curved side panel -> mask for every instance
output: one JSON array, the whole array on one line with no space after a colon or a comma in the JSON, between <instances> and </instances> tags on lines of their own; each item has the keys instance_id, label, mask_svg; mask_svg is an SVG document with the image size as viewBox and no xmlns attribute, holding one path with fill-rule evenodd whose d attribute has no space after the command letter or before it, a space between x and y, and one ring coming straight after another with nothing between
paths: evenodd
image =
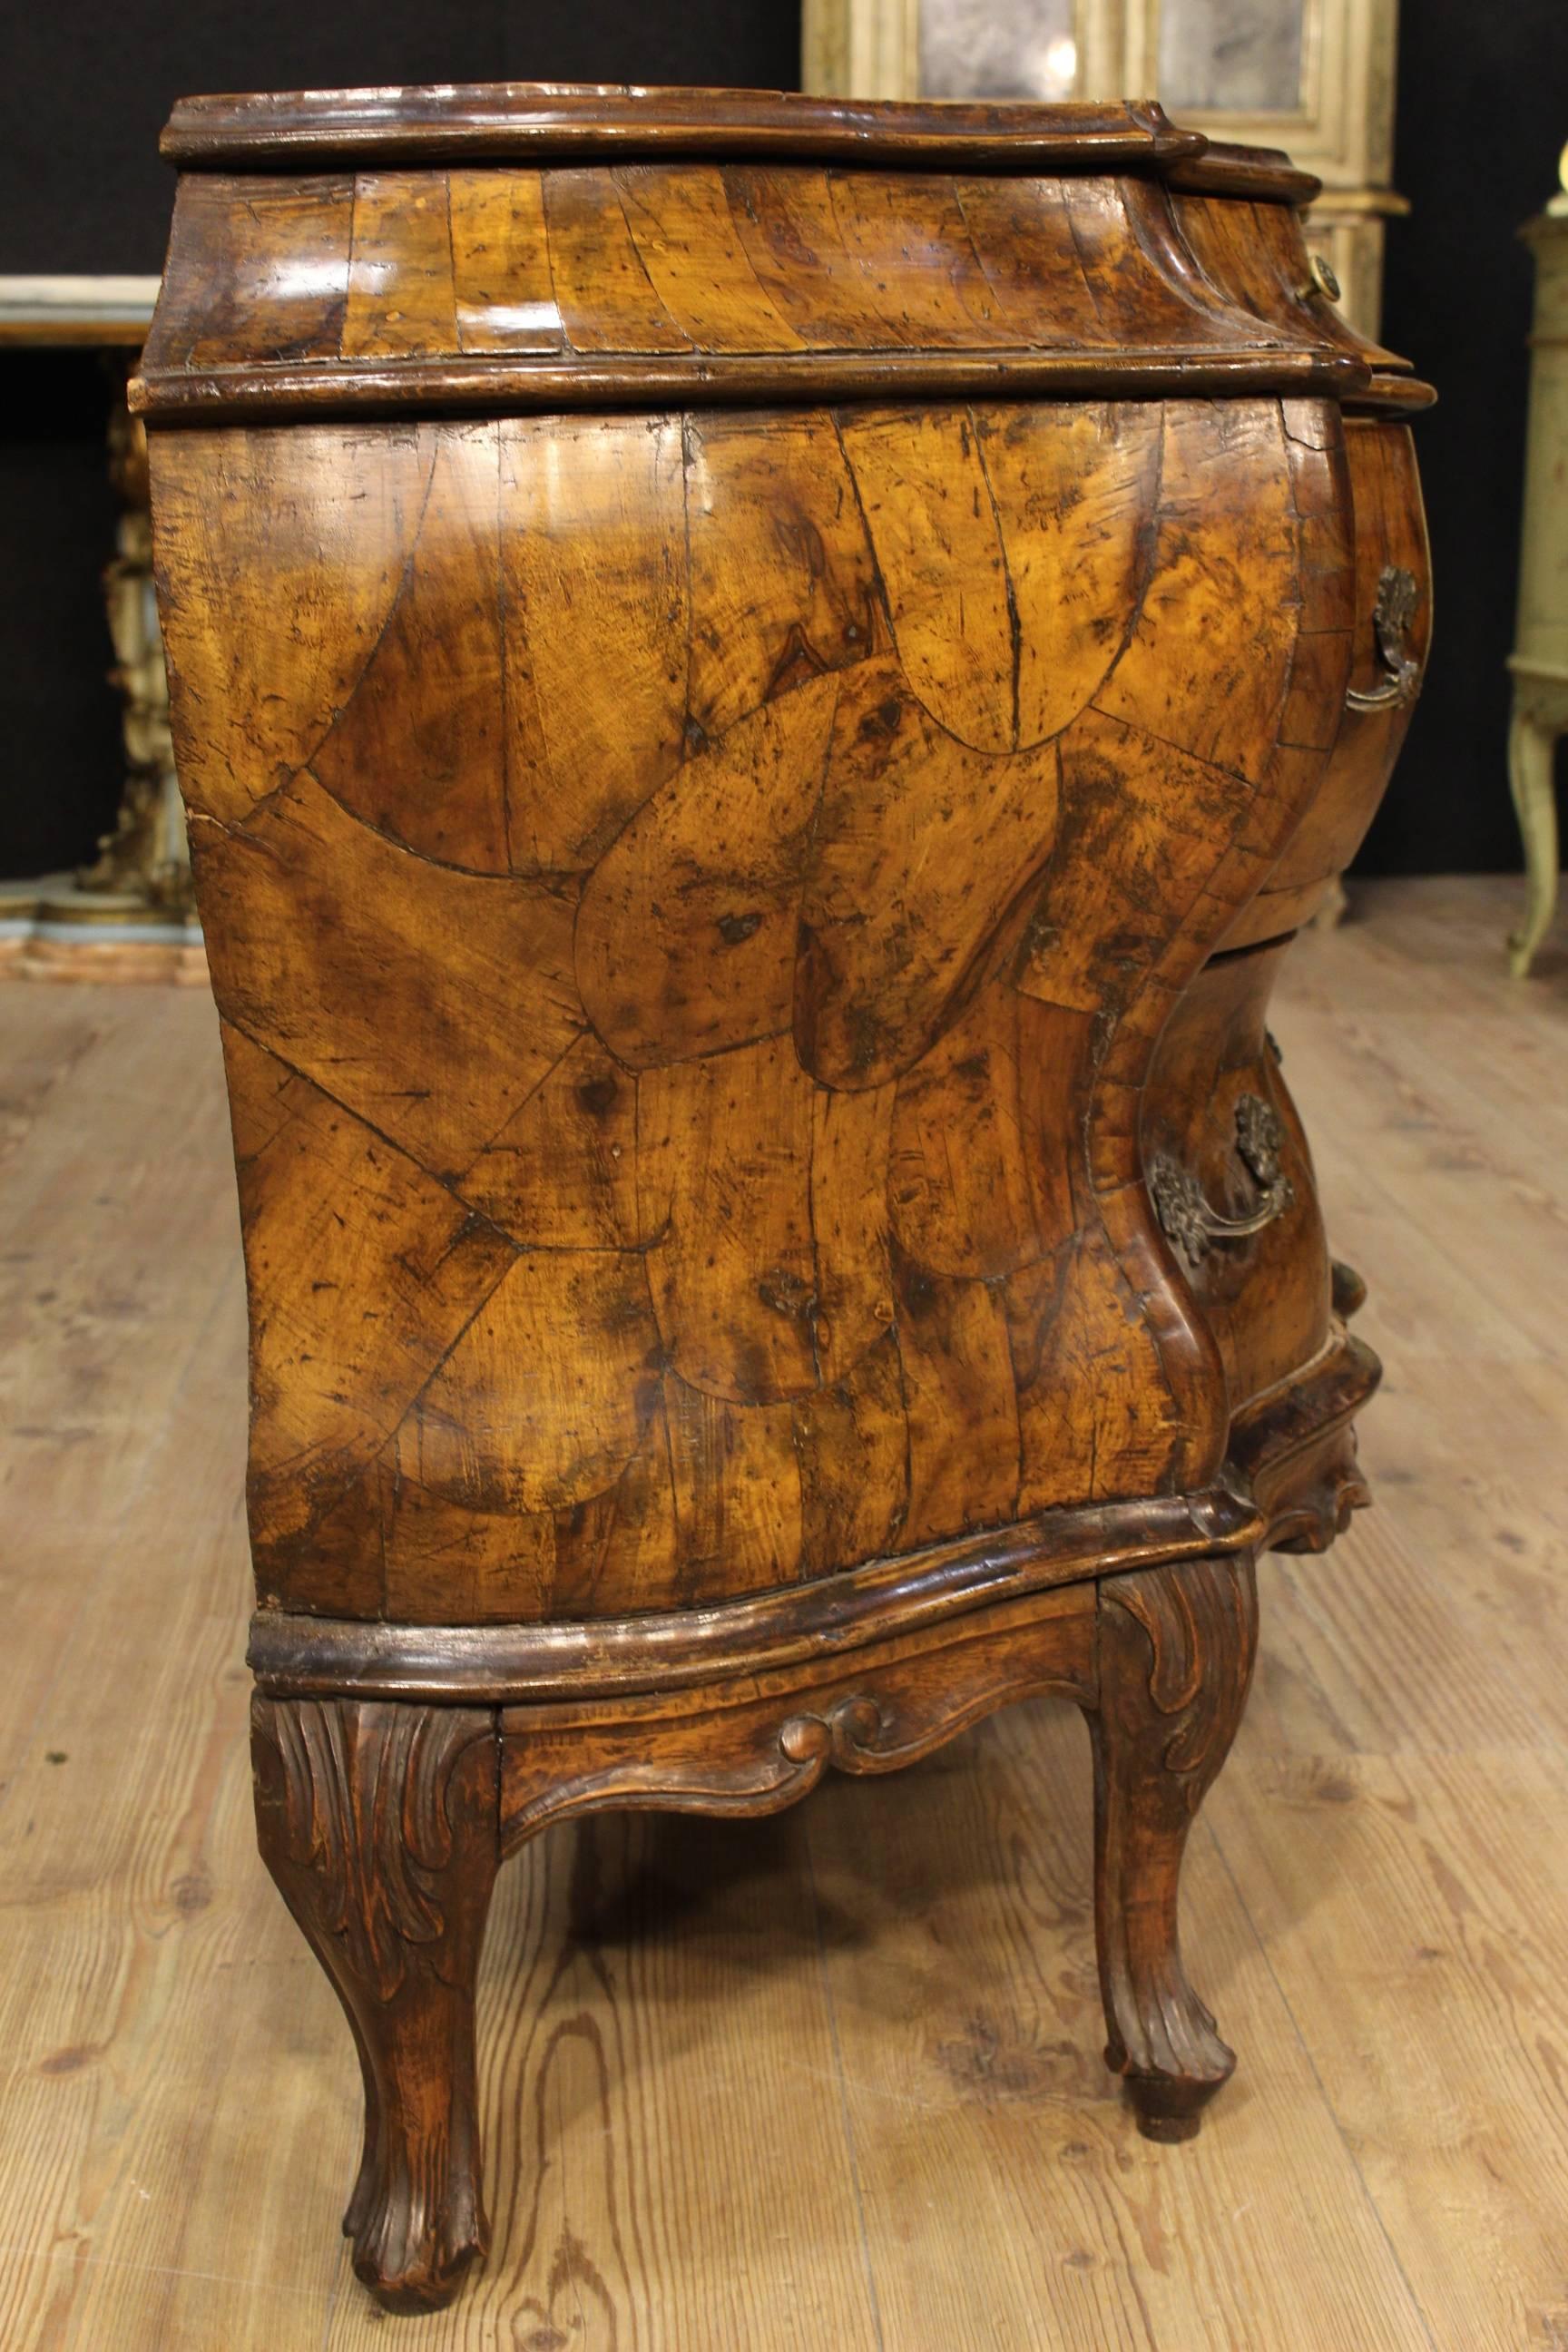
<instances>
[{"instance_id":1,"label":"curved side panel","mask_svg":"<svg viewBox=\"0 0 1568 2352\"><path fill-rule=\"evenodd\" d=\"M1348 698L1342 710L1324 780L1306 816L1253 903L1226 936L1226 948L1279 936L1310 917L1331 881L1351 864L1378 809L1409 727L1431 640L1432 609L1429 552L1413 439L1408 426L1369 417L1351 417L1344 425L1355 524L1354 652L1347 695L1374 698L1390 693L1394 678L1376 621L1383 582L1392 570L1414 583L1413 612L1401 643L1412 664L1402 698L1360 708Z\"/></svg>"},{"instance_id":2,"label":"curved side panel","mask_svg":"<svg viewBox=\"0 0 1568 2352\"><path fill-rule=\"evenodd\" d=\"M252 1307L251 1519L258 1582L271 1605L338 1616L478 1622L677 1609L769 1591L1054 1512L1198 1490L1219 1470L1237 1379L1147 1193L1137 1109L1166 1022L1316 789L1349 668L1350 566L1336 410L1258 400L737 416L619 418L163 436L155 456L199 892L228 1047ZM346 561L316 563L308 631L292 604L309 536ZM220 574L218 496L245 563ZM1159 219L1143 265L1180 273ZM969 653L943 642L943 618L974 616ZM259 689L274 655L286 692L274 710Z\"/></svg>"},{"instance_id":3,"label":"curved side panel","mask_svg":"<svg viewBox=\"0 0 1568 2352\"><path fill-rule=\"evenodd\" d=\"M1229 1385L1222 1350L1180 1262L1155 1218L1145 1181L1139 1110L1160 1035L1205 959L1258 887L1317 793L1348 676L1352 578L1344 462L1337 412L1320 404L1259 404L1166 408L1153 568L1124 652L1089 709L1063 738L1063 835L1030 927L1016 980L1027 993L1093 1014L1095 1044L1078 1181L1085 1216L1099 1221L1159 1352L1170 1434L1167 1476L1194 1485L1213 1475L1226 1449Z\"/></svg>"}]
</instances>

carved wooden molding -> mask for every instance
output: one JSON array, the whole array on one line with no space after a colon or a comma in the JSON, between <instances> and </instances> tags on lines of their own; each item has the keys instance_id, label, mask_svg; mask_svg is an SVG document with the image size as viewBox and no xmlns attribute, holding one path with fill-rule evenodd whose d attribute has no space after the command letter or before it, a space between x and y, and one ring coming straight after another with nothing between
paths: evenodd
<instances>
[{"instance_id":1,"label":"carved wooden molding","mask_svg":"<svg viewBox=\"0 0 1568 2352\"><path fill-rule=\"evenodd\" d=\"M856 1693L835 1702L825 1713L808 1713L787 1717L779 1732L779 1747L793 1761L830 1763L839 1769L854 1772L875 1769L874 1761L884 1727L883 1711L876 1699Z\"/></svg>"},{"instance_id":2,"label":"carved wooden molding","mask_svg":"<svg viewBox=\"0 0 1568 2352\"><path fill-rule=\"evenodd\" d=\"M606 1805L750 1814L777 1811L808 1793L829 1768L856 1773L889 1772L919 1759L1011 1700L1049 1691L1089 1705L1094 1696L1094 1588L1089 1584L1029 1595L947 1623L857 1648L849 1659L823 1658L777 1673L731 1675L694 1690L506 1708L501 1715L501 1846L509 1853L549 1821Z\"/></svg>"},{"instance_id":3,"label":"carved wooden molding","mask_svg":"<svg viewBox=\"0 0 1568 2352\"><path fill-rule=\"evenodd\" d=\"M129 388L131 412L171 425L208 426L220 408L226 423L354 413L387 416L435 408L483 415L601 408L616 401L658 408L766 401L826 404L877 395L894 401L924 398L1159 399L1164 397L1326 397L1381 405L1383 392L1363 362L1339 352L1268 350L1214 353L1194 340L1192 347L1162 354L1045 352L1025 348L981 353L890 350L872 356L811 352L763 359L731 353L648 358L630 352L600 359L473 359L458 356L375 362L283 361L250 367L145 369Z\"/></svg>"},{"instance_id":4,"label":"carved wooden molding","mask_svg":"<svg viewBox=\"0 0 1568 2352\"><path fill-rule=\"evenodd\" d=\"M327 1931L342 1938L351 1965L384 2002L395 1998L421 1948L438 1945L447 1930L439 1896L440 1875L452 1862L455 1839L447 1807L451 1786L468 1748L495 1738L490 1717L469 1711L423 1711L364 1705L350 1699L305 1701L285 1708L257 1698L258 1736L271 1742L281 1763L287 1861L315 1874L324 1889L321 1918Z\"/></svg>"},{"instance_id":5,"label":"carved wooden molding","mask_svg":"<svg viewBox=\"0 0 1568 2352\"><path fill-rule=\"evenodd\" d=\"M354 1690L360 1696L493 1703L695 1686L721 1675L780 1669L814 1657L836 1658L896 1633L964 1617L993 1603L1120 1570L1250 1549L1300 1548L1304 1531L1326 1529L1324 1542L1369 1496L1356 1466L1350 1421L1376 1386L1381 1367L1364 1342L1337 1329L1322 1355L1292 1381L1258 1401L1233 1423L1226 1486L1192 1496L1043 1514L1035 1521L701 1611L531 1625L407 1625L263 1611L252 1622L249 1662L262 1687L279 1696Z\"/></svg>"},{"instance_id":6,"label":"carved wooden molding","mask_svg":"<svg viewBox=\"0 0 1568 2352\"><path fill-rule=\"evenodd\" d=\"M790 92L492 84L193 97L177 101L160 143L165 160L208 170L225 163L244 170L285 159L290 168L338 159L384 163L470 158L483 162L744 154L842 156L858 167L885 163L1026 162L1032 169L1100 172L1129 166L1163 172L1205 154L1207 138L1173 124L1159 106L1121 99L1058 108L985 100L889 107Z\"/></svg>"},{"instance_id":7,"label":"carved wooden molding","mask_svg":"<svg viewBox=\"0 0 1568 2352\"><path fill-rule=\"evenodd\" d=\"M1255 1574L1250 1557L1191 1563L1179 1572L1157 1569L1108 1580L1101 1591L1101 1609L1122 1612L1139 1624L1148 1641L1147 1693L1156 1714L1172 1721L1162 1759L1165 1769L1179 1778L1184 1803L1194 1811L1223 1759L1227 1723L1234 1728L1245 1706L1256 1644L1257 1610ZM1120 1629L1106 1633L1102 1619L1102 1636L1120 1648Z\"/></svg>"},{"instance_id":8,"label":"carved wooden molding","mask_svg":"<svg viewBox=\"0 0 1568 2352\"><path fill-rule=\"evenodd\" d=\"M1380 1360L1365 1342L1338 1326L1321 1357L1304 1374L1255 1402L1232 1427L1230 1463L1244 1490L1256 1499L1268 1528L1260 1549L1324 1549L1335 1532L1342 1532L1352 1512L1370 1502L1370 1492L1357 1467L1352 1420L1375 1391L1383 1376ZM1324 1529L1321 1539L1304 1547L1296 1540L1305 1520Z\"/></svg>"},{"instance_id":9,"label":"carved wooden molding","mask_svg":"<svg viewBox=\"0 0 1568 2352\"><path fill-rule=\"evenodd\" d=\"M1355 1511L1371 1505L1372 1491L1359 1465L1356 1432L1347 1425L1315 1450L1309 1474L1292 1478L1289 1501L1274 1513L1270 1522L1269 1549L1284 1552L1321 1554L1338 1536L1345 1532Z\"/></svg>"},{"instance_id":10,"label":"carved wooden molding","mask_svg":"<svg viewBox=\"0 0 1568 2352\"><path fill-rule=\"evenodd\" d=\"M1318 184L1268 151L1209 152L1201 134L1174 130L1154 108L866 107L752 93L695 110L681 94L468 92L365 106L363 93L190 102L177 111L167 151L184 163L168 273L131 397L134 410L171 425L265 414L599 408L618 398L653 406L915 396L1180 397L1269 394L1384 400L1383 355L1347 336L1300 260L1294 281L1265 314L1237 299L1225 268L1197 265L1161 180L1193 199L1278 213L1299 247L1295 215ZM836 228L803 240L794 208L832 220L835 153L914 235L853 238L899 331L873 317L850 344L816 317L811 289L839 247ZM313 272L246 270L241 335L225 262L290 231L301 160L341 154L344 172L318 189ZM651 331L613 317L598 289L592 329L577 328L571 258L589 226L595 251L622 251L659 313ZM505 163L517 205L510 283L467 269L463 222ZM1130 267L1093 191L1116 171L1135 238L1139 284L1163 320L1157 339L1089 294ZM1010 178L1004 242L960 186L998 169ZM374 319L346 304L354 253L376 251ZM1054 257L1036 292L1008 264L1015 236ZM953 334L952 289L979 270L994 287ZM524 332L516 315L525 251L545 266ZM697 206L696 213L649 236L643 197ZM1088 332L1064 332L1062 287L1075 282ZM388 235L386 167L397 170L404 228ZM729 284L733 263L741 304L733 316L699 281ZM625 206L616 175L632 171L644 196ZM744 258L745 234L766 224L766 244ZM804 330L780 321L769 286Z\"/></svg>"},{"instance_id":11,"label":"carved wooden molding","mask_svg":"<svg viewBox=\"0 0 1568 2352\"><path fill-rule=\"evenodd\" d=\"M933 1545L740 1601L693 1610L535 1624L411 1625L260 1610L252 1621L248 1662L263 1688L283 1696L353 1689L364 1696L483 1700L589 1695L698 1683L718 1673L780 1667L823 1652L833 1653L1036 1589L1062 1585L1107 1570L1238 1548L1262 1539L1263 1525L1247 1497L1217 1486L1198 1494L1051 1511L1001 1529Z\"/></svg>"}]
</instances>

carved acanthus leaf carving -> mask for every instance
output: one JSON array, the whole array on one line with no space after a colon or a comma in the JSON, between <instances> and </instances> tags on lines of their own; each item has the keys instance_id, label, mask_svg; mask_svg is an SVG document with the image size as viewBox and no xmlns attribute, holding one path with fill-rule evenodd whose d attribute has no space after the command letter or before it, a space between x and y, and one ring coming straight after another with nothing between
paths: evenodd
<instances>
[{"instance_id":1,"label":"carved acanthus leaf carving","mask_svg":"<svg viewBox=\"0 0 1568 2352\"><path fill-rule=\"evenodd\" d=\"M1250 1555L1194 1561L1178 1574L1163 1569L1132 1572L1105 1582L1102 1598L1136 1620L1149 1639L1151 1656L1148 1675L1149 1698L1161 1715L1179 1718L1163 1751L1165 1769L1190 1778L1189 1799L1194 1810L1224 1756L1213 1753L1222 1738L1226 1747L1246 1704L1256 1643L1257 1612L1256 1584Z\"/></svg>"},{"instance_id":2,"label":"carved acanthus leaf carving","mask_svg":"<svg viewBox=\"0 0 1568 2352\"><path fill-rule=\"evenodd\" d=\"M251 1708L258 1837L263 1857L336 1990L353 2031L363 2067L366 2104L363 2158L345 2221L358 2273L391 2309L429 2309L447 2300L465 2266L485 2249L488 2233L480 2185L473 2034L474 1977L499 1855L499 1743L492 1712L342 1698L274 1700L258 1695Z\"/></svg>"},{"instance_id":3,"label":"carved acanthus leaf carving","mask_svg":"<svg viewBox=\"0 0 1568 2352\"><path fill-rule=\"evenodd\" d=\"M451 1861L453 1840L447 1805L452 1774L466 1749L486 1735L472 1712L321 1699L269 1709L266 1731L282 1760L289 1854L294 1864L311 1869L324 1887L321 1924L344 1939L352 1966L384 2002L392 2000L404 1982L411 1948L437 1943L446 1926L434 1881Z\"/></svg>"}]
</instances>

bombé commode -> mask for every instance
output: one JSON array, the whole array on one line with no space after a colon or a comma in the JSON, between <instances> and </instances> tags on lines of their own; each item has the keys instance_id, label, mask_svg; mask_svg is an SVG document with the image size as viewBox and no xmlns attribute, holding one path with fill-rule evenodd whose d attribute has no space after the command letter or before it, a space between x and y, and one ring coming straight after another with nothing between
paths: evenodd
<instances>
[{"instance_id":1,"label":"bomb\u00e9 commode","mask_svg":"<svg viewBox=\"0 0 1568 2352\"><path fill-rule=\"evenodd\" d=\"M498 1863L552 1819L601 1805L764 1812L838 1769L887 1771L1015 1696L1058 1691L1086 1711L1096 1767L1096 1919L1111 2063L1152 2137L1184 2137L1235 2062L1181 1967L1175 1922L1183 1843L1242 1715L1255 1654L1257 1550L1322 1548L1363 1499L1351 1423L1378 1370L1347 1326L1361 1283L1329 1259L1306 1144L1265 1024L1279 961L1363 836L1409 719L1431 612L1408 419L1431 395L1340 321L1300 232L1313 184L1274 154L1212 146L1149 106L858 106L764 94L501 87L190 100L164 139L182 172L166 279L134 399L146 421L177 747L231 1098L249 1297L256 1795L262 1853L348 2011L365 2075L366 2149L347 2216L359 2275L394 2308L441 2303L487 2241L475 2108L474 1974Z\"/></svg>"}]
</instances>

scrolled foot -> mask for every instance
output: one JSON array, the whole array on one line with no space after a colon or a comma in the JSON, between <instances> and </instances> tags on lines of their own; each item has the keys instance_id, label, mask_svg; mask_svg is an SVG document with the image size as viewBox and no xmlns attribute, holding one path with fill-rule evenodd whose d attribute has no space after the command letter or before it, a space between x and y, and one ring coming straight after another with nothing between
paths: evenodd
<instances>
[{"instance_id":1,"label":"scrolled foot","mask_svg":"<svg viewBox=\"0 0 1568 2352\"><path fill-rule=\"evenodd\" d=\"M1207 2082L1177 2077L1147 2077L1130 2075L1124 2079L1127 2095L1142 2136L1154 2142L1177 2143L1196 2137L1201 2127L1203 2109L1231 2070L1225 2074Z\"/></svg>"},{"instance_id":2,"label":"scrolled foot","mask_svg":"<svg viewBox=\"0 0 1568 2352\"><path fill-rule=\"evenodd\" d=\"M1234 2071L1236 2060L1186 1977L1178 1943L1178 1886L1186 1838L1201 1801L1226 1756L1245 1706L1256 1649L1257 1611L1253 1561L1244 1554L1132 1572L1102 1581L1100 1597L1100 1685L1098 1708L1089 1714L1096 1765L1096 1912L1100 1978L1108 2031L1107 2064L1124 2078L1141 2133L1152 2139L1173 2142L1196 2135L1204 2107Z\"/></svg>"},{"instance_id":3,"label":"scrolled foot","mask_svg":"<svg viewBox=\"0 0 1568 2352\"><path fill-rule=\"evenodd\" d=\"M477 2179L435 2185L416 2197L405 2168L391 2179L377 2181L369 2197L350 2207L355 2227L344 2231L353 2241L353 2264L356 2275L384 2308L397 2314L429 2312L444 2307L456 2294L471 2263L488 2252L488 2225L477 2200Z\"/></svg>"},{"instance_id":4,"label":"scrolled foot","mask_svg":"<svg viewBox=\"0 0 1568 2352\"><path fill-rule=\"evenodd\" d=\"M1213 2019L1183 1977L1183 1991L1190 2008L1188 2021L1196 2031L1164 2071L1145 2075L1114 2058L1114 2051L1105 2050L1105 2062L1126 2087L1126 2101L1145 2140L1196 2140L1207 2104L1237 2071L1237 2055L1213 2030Z\"/></svg>"},{"instance_id":5,"label":"scrolled foot","mask_svg":"<svg viewBox=\"0 0 1568 2352\"><path fill-rule=\"evenodd\" d=\"M343 2223L359 2278L389 2311L432 2311L451 2300L470 2263L488 2250L477 2117L473 2000L480 1942L499 1858L498 1750L494 1719L488 1711L331 1699L275 1701L258 1696L252 1712L257 1814L261 1853L338 1994L355 2036L365 2087L365 2149Z\"/></svg>"},{"instance_id":6,"label":"scrolled foot","mask_svg":"<svg viewBox=\"0 0 1568 2352\"><path fill-rule=\"evenodd\" d=\"M1188 1982L1173 1943L1165 1966L1146 1975L1138 1990L1138 2014L1142 2032L1137 2063L1113 2036L1105 2052L1107 2066L1121 2075L1141 2134L1152 2140L1171 2143L1197 2137L1205 2107L1235 2071L1237 2055L1220 2037L1210 2011Z\"/></svg>"}]
</instances>

